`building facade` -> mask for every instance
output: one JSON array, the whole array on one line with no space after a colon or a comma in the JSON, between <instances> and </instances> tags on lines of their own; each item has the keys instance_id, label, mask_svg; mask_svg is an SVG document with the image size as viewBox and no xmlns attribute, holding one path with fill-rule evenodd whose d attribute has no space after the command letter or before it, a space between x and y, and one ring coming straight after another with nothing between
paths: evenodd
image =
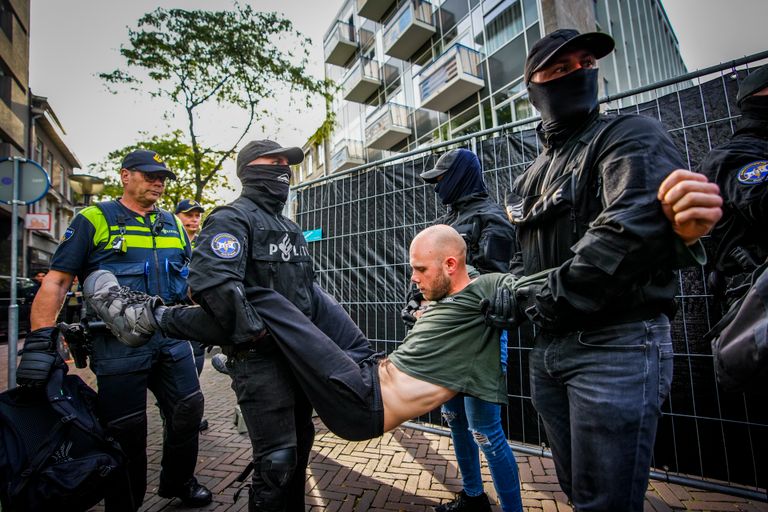
<instances>
[{"instance_id":1,"label":"building facade","mask_svg":"<svg viewBox=\"0 0 768 512\"><path fill-rule=\"evenodd\" d=\"M560 28L609 32L617 42L616 51L599 62L601 94L612 95L687 72L679 53L678 43L660 0L424 0L348 0L336 15L324 37L325 76L340 86L330 109L335 122L331 135L321 142L315 138L303 148L308 157L296 176L299 183L409 150L538 115L528 101L523 78L525 58L531 46L545 34Z\"/></svg>"},{"instance_id":2,"label":"building facade","mask_svg":"<svg viewBox=\"0 0 768 512\"><path fill-rule=\"evenodd\" d=\"M30 94L30 144L27 154L47 171L51 185L45 197L39 201L27 207L27 213L39 214L38 218L49 218L47 228L27 222L25 243L26 251L27 273L31 275L40 270L48 270L52 256L67 227L75 214L75 205L72 192L68 178L78 169L82 167L78 159L65 143L63 139L65 133L55 113L45 97Z\"/></svg>"},{"instance_id":3,"label":"building facade","mask_svg":"<svg viewBox=\"0 0 768 512\"><path fill-rule=\"evenodd\" d=\"M30 0L0 0L0 158L23 157L37 161L48 173L52 185L45 197L33 205L19 207L19 217L12 220L11 205L0 204L0 275L8 275L10 271L10 256L12 223L16 221L18 237L18 268L20 276L30 275L36 271L47 269L50 259L63 232L74 214L74 207L68 178L81 164L63 140L64 130L46 98L32 94L29 87L29 52Z\"/></svg>"}]
</instances>

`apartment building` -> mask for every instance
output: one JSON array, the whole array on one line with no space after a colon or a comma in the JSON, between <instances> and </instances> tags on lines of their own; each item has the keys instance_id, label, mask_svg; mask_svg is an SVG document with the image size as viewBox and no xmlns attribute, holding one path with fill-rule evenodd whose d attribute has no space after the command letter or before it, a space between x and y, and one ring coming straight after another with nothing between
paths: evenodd
<instances>
[{"instance_id":1,"label":"apartment building","mask_svg":"<svg viewBox=\"0 0 768 512\"><path fill-rule=\"evenodd\" d=\"M75 204L69 180L75 170L83 166L64 141L65 131L46 97L30 94L30 122L31 122L29 155L47 171L51 184L46 196L39 201L27 207L27 213L42 214L48 218L47 228L42 226L37 229L27 229L25 243L28 274L49 268L51 258L75 213Z\"/></svg>"},{"instance_id":2,"label":"apartment building","mask_svg":"<svg viewBox=\"0 0 768 512\"><path fill-rule=\"evenodd\" d=\"M347 0L333 19L324 37L325 75L340 86L330 107L335 123L331 135L323 140L314 139L304 147L307 156L295 179L300 183L426 145L538 115L528 101L523 79L524 62L530 47L545 34L560 28L608 32L617 40L616 52L600 61L600 94L611 95L687 72L678 50L678 43L660 0L432 0Z\"/></svg>"}]
</instances>

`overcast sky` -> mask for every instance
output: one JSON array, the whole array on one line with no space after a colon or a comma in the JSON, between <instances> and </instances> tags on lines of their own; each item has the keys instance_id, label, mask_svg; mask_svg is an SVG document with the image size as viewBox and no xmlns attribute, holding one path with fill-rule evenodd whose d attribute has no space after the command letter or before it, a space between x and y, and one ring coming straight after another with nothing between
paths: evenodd
<instances>
[{"instance_id":1,"label":"overcast sky","mask_svg":"<svg viewBox=\"0 0 768 512\"><path fill-rule=\"evenodd\" d=\"M179 120L164 120L161 115L165 106L148 97L126 90L117 95L109 94L97 74L124 65L117 49L127 40L127 26L133 26L141 15L159 6L217 10L231 7L231 2L223 0L31 0L30 87L35 94L47 97L67 132L66 140L85 168L91 163L101 161L109 151L134 143L142 129L156 135L183 126ZM662 0L678 37L683 58L690 71L768 49L765 24L768 19L768 0ZM311 69L316 76L322 76L322 38L343 0L240 0L258 9L282 12L293 21L297 29L312 39ZM314 111L288 116L279 129L270 126L265 134L255 130L248 138L277 137L283 144L302 145L322 121L322 109L319 105ZM205 134L211 143L232 141L235 131L230 127L238 121L209 110L210 122Z\"/></svg>"}]
</instances>

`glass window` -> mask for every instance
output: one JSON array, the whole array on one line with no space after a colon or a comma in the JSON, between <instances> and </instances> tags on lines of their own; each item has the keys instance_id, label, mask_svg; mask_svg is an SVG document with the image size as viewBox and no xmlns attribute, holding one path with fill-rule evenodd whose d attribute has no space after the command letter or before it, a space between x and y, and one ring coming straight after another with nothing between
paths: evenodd
<instances>
[{"instance_id":1,"label":"glass window","mask_svg":"<svg viewBox=\"0 0 768 512\"><path fill-rule=\"evenodd\" d=\"M496 91L522 76L524 71L524 66L526 55L525 39L521 34L508 43L489 58L489 66L490 82L492 90Z\"/></svg>"},{"instance_id":2,"label":"glass window","mask_svg":"<svg viewBox=\"0 0 768 512\"><path fill-rule=\"evenodd\" d=\"M529 118L534 116L534 110L532 106L529 101L527 96L523 96L514 100L515 121L517 121Z\"/></svg>"},{"instance_id":3,"label":"glass window","mask_svg":"<svg viewBox=\"0 0 768 512\"><path fill-rule=\"evenodd\" d=\"M523 21L521 5L519 1L516 0L512 2L506 1L501 3L485 16L486 48L487 53L490 54L494 52L508 41L518 35L523 29Z\"/></svg>"},{"instance_id":4,"label":"glass window","mask_svg":"<svg viewBox=\"0 0 768 512\"><path fill-rule=\"evenodd\" d=\"M513 118L512 117L511 106L510 102L500 107L496 111L496 119L497 125L502 125L507 123L512 122Z\"/></svg>"},{"instance_id":5,"label":"glass window","mask_svg":"<svg viewBox=\"0 0 768 512\"><path fill-rule=\"evenodd\" d=\"M47 153L45 165L45 169L47 170L49 174L53 174L53 156L52 154L49 150Z\"/></svg>"},{"instance_id":6,"label":"glass window","mask_svg":"<svg viewBox=\"0 0 768 512\"><path fill-rule=\"evenodd\" d=\"M525 26L530 26L534 22L538 20L537 0L523 0L523 8L525 19Z\"/></svg>"}]
</instances>

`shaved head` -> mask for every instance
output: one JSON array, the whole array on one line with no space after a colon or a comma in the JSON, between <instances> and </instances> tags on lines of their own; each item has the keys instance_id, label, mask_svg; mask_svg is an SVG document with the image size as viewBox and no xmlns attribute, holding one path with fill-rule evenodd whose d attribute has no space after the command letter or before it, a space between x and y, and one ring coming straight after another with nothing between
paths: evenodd
<instances>
[{"instance_id":1,"label":"shaved head","mask_svg":"<svg viewBox=\"0 0 768 512\"><path fill-rule=\"evenodd\" d=\"M429 227L418 233L411 242L410 252L418 251L425 256L430 255L437 259L441 260L447 257L453 257L462 264L465 264L466 254L466 244L463 239L455 229L450 226L441 224Z\"/></svg>"},{"instance_id":2,"label":"shaved head","mask_svg":"<svg viewBox=\"0 0 768 512\"><path fill-rule=\"evenodd\" d=\"M466 268L466 243L454 228L446 225L437 225L425 229L416 235L410 245L410 262L412 269L412 279L427 300L439 300L448 295L463 289L469 281Z\"/></svg>"}]
</instances>

